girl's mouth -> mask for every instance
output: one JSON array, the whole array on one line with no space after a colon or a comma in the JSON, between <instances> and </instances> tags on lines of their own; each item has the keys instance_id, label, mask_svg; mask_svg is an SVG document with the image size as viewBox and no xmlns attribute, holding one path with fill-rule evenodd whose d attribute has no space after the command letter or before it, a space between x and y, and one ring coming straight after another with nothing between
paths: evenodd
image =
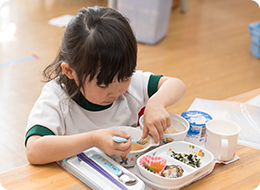
<instances>
[{"instance_id":1,"label":"girl's mouth","mask_svg":"<svg viewBox=\"0 0 260 190\"><path fill-rule=\"evenodd\" d=\"M108 102L105 102L103 103L108 105L113 103L115 101L106 101Z\"/></svg>"}]
</instances>

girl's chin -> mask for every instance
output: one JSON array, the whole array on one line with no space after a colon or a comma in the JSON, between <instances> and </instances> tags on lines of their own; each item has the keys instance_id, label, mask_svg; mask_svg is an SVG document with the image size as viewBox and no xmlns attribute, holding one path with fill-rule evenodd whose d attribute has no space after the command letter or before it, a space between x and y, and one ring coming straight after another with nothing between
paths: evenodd
<instances>
[{"instance_id":1,"label":"girl's chin","mask_svg":"<svg viewBox=\"0 0 260 190\"><path fill-rule=\"evenodd\" d=\"M113 101L111 102L105 102L99 105L101 105L105 106L109 105L113 103Z\"/></svg>"}]
</instances>

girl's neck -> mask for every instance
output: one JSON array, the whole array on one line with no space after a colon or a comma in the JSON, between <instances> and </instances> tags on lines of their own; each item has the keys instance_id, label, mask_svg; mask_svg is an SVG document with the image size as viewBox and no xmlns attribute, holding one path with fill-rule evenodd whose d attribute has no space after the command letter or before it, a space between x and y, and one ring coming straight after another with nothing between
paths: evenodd
<instances>
[{"instance_id":1,"label":"girl's neck","mask_svg":"<svg viewBox=\"0 0 260 190\"><path fill-rule=\"evenodd\" d=\"M80 106L85 109L89 111L101 111L107 109L112 106L112 104L105 106L100 105L96 104L94 104L89 101L83 96L81 92L79 93L74 97L73 98L74 101Z\"/></svg>"}]
</instances>

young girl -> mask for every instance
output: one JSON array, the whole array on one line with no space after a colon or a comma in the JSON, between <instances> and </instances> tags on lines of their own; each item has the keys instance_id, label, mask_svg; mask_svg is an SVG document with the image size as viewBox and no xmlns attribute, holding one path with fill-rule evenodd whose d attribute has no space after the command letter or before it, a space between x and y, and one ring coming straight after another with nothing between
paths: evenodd
<instances>
[{"instance_id":1,"label":"young girl","mask_svg":"<svg viewBox=\"0 0 260 190\"><path fill-rule=\"evenodd\" d=\"M138 113L142 107L146 106L144 113L144 129L142 138L147 137L150 131L156 142L163 137L163 133L170 124L170 118L165 108L179 101L186 91L184 83L179 79L153 74L149 72L135 71L137 54L137 44L133 33L127 19L115 10L110 8L94 7L80 10L78 14L74 16L66 28L59 53L55 61L44 70L44 74L48 82L44 87L29 116L26 135L27 158L31 164L43 164L61 160L79 153L92 147L97 147L109 155L117 154L123 156L130 152L131 148L130 135L125 132L109 129L113 126L136 126L138 121ZM128 139L127 143L117 143L112 140L112 136L120 136Z\"/></svg>"}]
</instances>

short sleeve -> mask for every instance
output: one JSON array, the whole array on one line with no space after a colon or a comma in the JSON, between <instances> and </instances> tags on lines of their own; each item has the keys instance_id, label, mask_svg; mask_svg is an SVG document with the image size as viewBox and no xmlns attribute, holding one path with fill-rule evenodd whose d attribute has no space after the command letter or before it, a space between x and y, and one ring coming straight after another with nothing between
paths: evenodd
<instances>
[{"instance_id":1,"label":"short sleeve","mask_svg":"<svg viewBox=\"0 0 260 190\"><path fill-rule=\"evenodd\" d=\"M150 97L158 90L158 85L159 81L162 76L163 75L154 75L153 73L149 72L144 72L140 70L138 70L133 74L130 85L127 92L129 93L133 100L130 100L130 103L133 104L134 99L141 107L145 106Z\"/></svg>"},{"instance_id":2,"label":"short sleeve","mask_svg":"<svg viewBox=\"0 0 260 190\"><path fill-rule=\"evenodd\" d=\"M158 88L158 84L160 79L163 75L150 75L149 81L148 84L148 93L149 99L156 91L157 93Z\"/></svg>"},{"instance_id":3,"label":"short sleeve","mask_svg":"<svg viewBox=\"0 0 260 190\"><path fill-rule=\"evenodd\" d=\"M25 147L27 144L27 142L30 136L35 135L45 136L48 135L55 135L51 130L46 127L40 125L36 125L32 127L26 134L25 143Z\"/></svg>"},{"instance_id":4,"label":"short sleeve","mask_svg":"<svg viewBox=\"0 0 260 190\"><path fill-rule=\"evenodd\" d=\"M65 125L64 119L66 115L66 110L63 109L64 99L65 92L61 88L55 81L51 81L45 85L42 91L40 96L34 105L30 113L28 120L27 127L25 132L26 138L26 143L30 135L42 135L40 136L49 135L64 135L66 126Z\"/></svg>"}]
</instances>

